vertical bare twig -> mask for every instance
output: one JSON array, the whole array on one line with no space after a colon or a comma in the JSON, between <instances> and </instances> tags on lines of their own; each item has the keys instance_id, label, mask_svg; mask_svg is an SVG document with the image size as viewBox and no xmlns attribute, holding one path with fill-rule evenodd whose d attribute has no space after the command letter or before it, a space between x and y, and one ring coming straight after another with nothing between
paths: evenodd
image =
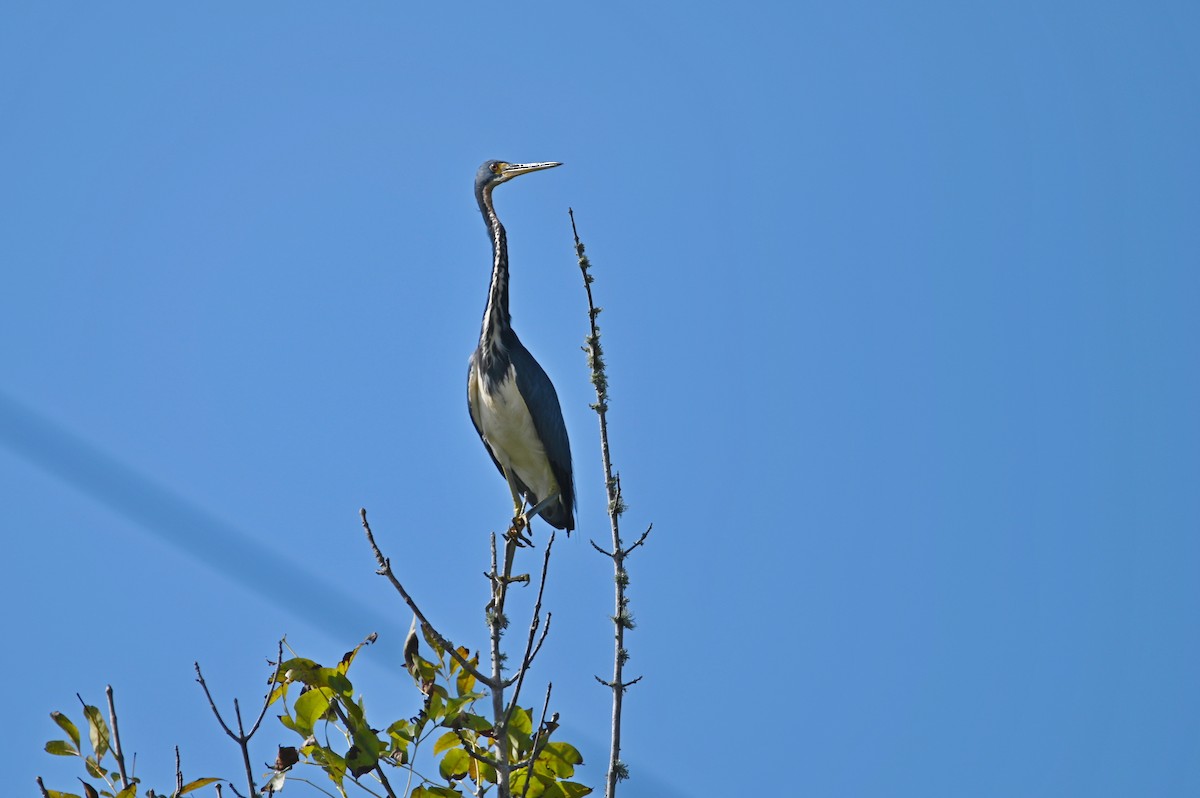
<instances>
[{"instance_id":1,"label":"vertical bare twig","mask_svg":"<svg viewBox=\"0 0 1200 798\"><path fill-rule=\"evenodd\" d=\"M122 789L126 789L130 786L126 770L124 757L121 745L112 685L107 685L105 690L107 699L112 737L112 748L118 767L122 785Z\"/></svg>"},{"instance_id":2,"label":"vertical bare twig","mask_svg":"<svg viewBox=\"0 0 1200 798\"><path fill-rule=\"evenodd\" d=\"M610 759L606 780L606 798L615 798L617 782L628 777L628 768L620 758L623 695L626 689L640 680L640 676L630 681L624 681L624 666L629 656L623 641L625 631L635 628L626 593L629 580L624 561L632 551L643 544L650 532L649 527L631 547L623 548L618 519L625 510L619 475L615 475L612 467L607 429L608 383L597 318L601 310L594 303L592 288L593 278L589 271L590 263L576 228L573 209L569 210L577 257L587 295L590 329L583 348L586 353L597 400L592 406L598 415L601 448L612 540L612 550L608 551L592 541L592 546L613 561L615 574L614 653L614 667L612 680L595 679L612 690L613 698Z\"/></svg>"},{"instance_id":3,"label":"vertical bare twig","mask_svg":"<svg viewBox=\"0 0 1200 798\"><path fill-rule=\"evenodd\" d=\"M181 766L181 761L179 748L176 744L175 749L175 764L176 788L173 796L180 796L183 792L183 778Z\"/></svg>"}]
</instances>

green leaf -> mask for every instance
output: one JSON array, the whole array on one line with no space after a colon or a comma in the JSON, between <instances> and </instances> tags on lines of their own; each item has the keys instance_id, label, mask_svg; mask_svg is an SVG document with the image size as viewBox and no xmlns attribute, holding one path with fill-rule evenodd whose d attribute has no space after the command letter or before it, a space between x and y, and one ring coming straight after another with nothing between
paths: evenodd
<instances>
[{"instance_id":1,"label":"green leaf","mask_svg":"<svg viewBox=\"0 0 1200 798\"><path fill-rule=\"evenodd\" d=\"M59 756L78 756L79 752L70 742L63 740L55 740L46 742L44 750L48 753Z\"/></svg>"},{"instance_id":2,"label":"green leaf","mask_svg":"<svg viewBox=\"0 0 1200 798\"><path fill-rule=\"evenodd\" d=\"M441 736L435 743L432 754L436 755L459 745L460 741L456 732L452 731L448 731Z\"/></svg>"},{"instance_id":3,"label":"green leaf","mask_svg":"<svg viewBox=\"0 0 1200 798\"><path fill-rule=\"evenodd\" d=\"M463 794L461 791L451 788L429 785L431 786L420 786L414 789L410 795L413 798L454 798L463 798Z\"/></svg>"},{"instance_id":4,"label":"green leaf","mask_svg":"<svg viewBox=\"0 0 1200 798\"><path fill-rule=\"evenodd\" d=\"M447 701L445 713L447 718L453 718L458 715L462 708L468 704L485 696L479 693L469 693Z\"/></svg>"},{"instance_id":5,"label":"green leaf","mask_svg":"<svg viewBox=\"0 0 1200 798\"><path fill-rule=\"evenodd\" d=\"M46 790L46 795L50 798L82 798L76 794L53 790Z\"/></svg>"},{"instance_id":6,"label":"green leaf","mask_svg":"<svg viewBox=\"0 0 1200 798\"><path fill-rule=\"evenodd\" d=\"M319 670L321 666L311 659L297 657L284 661L280 666L279 671L284 678L307 684L311 683L314 673Z\"/></svg>"},{"instance_id":7,"label":"green leaf","mask_svg":"<svg viewBox=\"0 0 1200 798\"><path fill-rule=\"evenodd\" d=\"M435 681L438 675L438 666L426 660L418 655L415 659L417 674L416 672L417 681L424 683Z\"/></svg>"},{"instance_id":8,"label":"green leaf","mask_svg":"<svg viewBox=\"0 0 1200 798\"><path fill-rule=\"evenodd\" d=\"M509 729L510 733L522 734L528 736L532 734L532 723L530 711L520 707L516 707L511 716L509 722Z\"/></svg>"},{"instance_id":9,"label":"green leaf","mask_svg":"<svg viewBox=\"0 0 1200 798\"><path fill-rule=\"evenodd\" d=\"M81 739L79 731L70 719L64 714L57 711L52 711L51 716L55 723L67 733L73 742L76 749L78 749Z\"/></svg>"},{"instance_id":10,"label":"green leaf","mask_svg":"<svg viewBox=\"0 0 1200 798\"><path fill-rule=\"evenodd\" d=\"M410 743L414 738L413 731L413 725L408 719L400 719L391 724L387 730L387 734Z\"/></svg>"},{"instance_id":11,"label":"green leaf","mask_svg":"<svg viewBox=\"0 0 1200 798\"><path fill-rule=\"evenodd\" d=\"M372 764L378 760L380 752L383 746L375 731L364 725L355 729L353 735L354 745L362 750L372 758Z\"/></svg>"},{"instance_id":12,"label":"green leaf","mask_svg":"<svg viewBox=\"0 0 1200 798\"><path fill-rule=\"evenodd\" d=\"M107 771L102 767L98 763L93 757L90 756L85 759L85 769L93 778L103 778L107 775Z\"/></svg>"},{"instance_id":13,"label":"green leaf","mask_svg":"<svg viewBox=\"0 0 1200 798\"><path fill-rule=\"evenodd\" d=\"M285 714L278 716L281 723L284 727L299 734L303 737L307 737L307 734L300 731L295 722L290 716Z\"/></svg>"},{"instance_id":14,"label":"green leaf","mask_svg":"<svg viewBox=\"0 0 1200 798\"><path fill-rule=\"evenodd\" d=\"M183 795L213 783L223 781L219 778L215 778L207 777L199 779L193 781L184 786L178 795Z\"/></svg>"},{"instance_id":15,"label":"green leaf","mask_svg":"<svg viewBox=\"0 0 1200 798\"><path fill-rule=\"evenodd\" d=\"M346 769L345 759L328 748L317 746L313 751L313 758L325 771L329 777L341 791Z\"/></svg>"},{"instance_id":16,"label":"green leaf","mask_svg":"<svg viewBox=\"0 0 1200 798\"><path fill-rule=\"evenodd\" d=\"M356 745L352 745L347 752L345 762L347 767L355 778L360 777L373 770L378 762L378 755Z\"/></svg>"},{"instance_id":17,"label":"green leaf","mask_svg":"<svg viewBox=\"0 0 1200 798\"><path fill-rule=\"evenodd\" d=\"M475 685L476 681L475 677L465 670L463 670L457 675L456 684L457 693L461 696L470 695Z\"/></svg>"},{"instance_id":18,"label":"green leaf","mask_svg":"<svg viewBox=\"0 0 1200 798\"><path fill-rule=\"evenodd\" d=\"M334 669L323 669L319 672L324 685L328 687L335 692L349 698L353 693L353 688L351 680L344 674Z\"/></svg>"},{"instance_id":19,"label":"green leaf","mask_svg":"<svg viewBox=\"0 0 1200 798\"><path fill-rule=\"evenodd\" d=\"M571 782L558 782L557 787L565 798L581 798L592 793L593 789L582 784Z\"/></svg>"},{"instance_id":20,"label":"green leaf","mask_svg":"<svg viewBox=\"0 0 1200 798\"><path fill-rule=\"evenodd\" d=\"M306 736L313 733L315 725L328 710L330 703L330 696L326 690L318 688L310 690L302 695L295 703L294 707L295 717L295 730L299 733Z\"/></svg>"},{"instance_id":21,"label":"green leaf","mask_svg":"<svg viewBox=\"0 0 1200 798\"><path fill-rule=\"evenodd\" d=\"M492 766L485 763L476 762L479 778L475 781L480 784L497 784L497 777L495 769Z\"/></svg>"},{"instance_id":22,"label":"green leaf","mask_svg":"<svg viewBox=\"0 0 1200 798\"><path fill-rule=\"evenodd\" d=\"M116 794L115 798L136 798L137 792L137 782L135 781Z\"/></svg>"},{"instance_id":23,"label":"green leaf","mask_svg":"<svg viewBox=\"0 0 1200 798\"><path fill-rule=\"evenodd\" d=\"M439 771L443 778L449 780L459 780L467 775L470 765L470 756L461 748L450 749L439 765Z\"/></svg>"},{"instance_id":24,"label":"green leaf","mask_svg":"<svg viewBox=\"0 0 1200 798\"><path fill-rule=\"evenodd\" d=\"M361 699L357 702L343 700L341 704L346 715L345 720L349 729L353 732L357 733L360 728L366 728L368 724L365 718L365 708Z\"/></svg>"},{"instance_id":25,"label":"green leaf","mask_svg":"<svg viewBox=\"0 0 1200 798\"><path fill-rule=\"evenodd\" d=\"M445 716L445 704L444 699L439 691L435 690L430 694L428 703L425 714L428 718L435 723L439 723Z\"/></svg>"},{"instance_id":26,"label":"green leaf","mask_svg":"<svg viewBox=\"0 0 1200 798\"><path fill-rule=\"evenodd\" d=\"M458 721L465 727L477 732L484 733L490 733L493 727L491 721L479 715L471 713L461 713L458 717Z\"/></svg>"},{"instance_id":27,"label":"green leaf","mask_svg":"<svg viewBox=\"0 0 1200 798\"><path fill-rule=\"evenodd\" d=\"M429 646L437 655L439 662L443 661L444 655L444 649L436 638L432 633L432 629L428 626L422 625L422 633L425 640Z\"/></svg>"},{"instance_id":28,"label":"green leaf","mask_svg":"<svg viewBox=\"0 0 1200 798\"><path fill-rule=\"evenodd\" d=\"M268 706L285 697L288 692L289 683L283 680L282 675L281 676L279 682L272 691L267 702Z\"/></svg>"},{"instance_id":29,"label":"green leaf","mask_svg":"<svg viewBox=\"0 0 1200 798\"><path fill-rule=\"evenodd\" d=\"M522 795L528 798L538 798L544 794L548 784L554 784L553 780L535 774L530 780L528 769L524 769L513 774L511 780L511 791L513 795Z\"/></svg>"},{"instance_id":30,"label":"green leaf","mask_svg":"<svg viewBox=\"0 0 1200 798\"><path fill-rule=\"evenodd\" d=\"M96 706L85 705L84 710L89 727L89 738L96 756L97 763L102 760L109 747L109 731L100 711Z\"/></svg>"},{"instance_id":31,"label":"green leaf","mask_svg":"<svg viewBox=\"0 0 1200 798\"><path fill-rule=\"evenodd\" d=\"M558 778L568 778L574 775L574 766L582 764L583 760L581 755L575 747L565 742L550 742L544 748L538 759L538 763L545 763L551 773Z\"/></svg>"}]
</instances>

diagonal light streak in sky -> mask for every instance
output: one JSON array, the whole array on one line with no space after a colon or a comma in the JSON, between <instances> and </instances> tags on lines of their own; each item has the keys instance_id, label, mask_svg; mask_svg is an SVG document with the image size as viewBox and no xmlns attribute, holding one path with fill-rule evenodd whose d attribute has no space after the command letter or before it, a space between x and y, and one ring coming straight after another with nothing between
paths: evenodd
<instances>
[{"instance_id":1,"label":"diagonal light streak in sky","mask_svg":"<svg viewBox=\"0 0 1200 798\"><path fill-rule=\"evenodd\" d=\"M400 632L397 621L330 582L327 578L291 560L280 561L286 555L257 541L253 537L125 463L0 390L0 443L23 459L107 507L273 605L295 616L294 603L296 595L310 596L303 618L337 639L346 635L347 619L354 619L375 630Z\"/></svg>"}]
</instances>

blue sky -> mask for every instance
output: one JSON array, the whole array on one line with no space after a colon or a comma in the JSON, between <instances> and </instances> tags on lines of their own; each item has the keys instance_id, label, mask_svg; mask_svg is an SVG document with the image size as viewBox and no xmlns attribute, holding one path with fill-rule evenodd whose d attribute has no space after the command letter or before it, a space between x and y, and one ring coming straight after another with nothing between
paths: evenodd
<instances>
[{"instance_id":1,"label":"blue sky","mask_svg":"<svg viewBox=\"0 0 1200 798\"><path fill-rule=\"evenodd\" d=\"M834 4L463 7L289 3L69 5L13 1L0 28L0 263L0 512L9 572L0 589L10 688L2 766L14 789L32 795L35 773L69 789L74 775L38 751L56 731L47 714L116 687L124 734L150 784L167 785L179 743L187 776L237 775L238 753L211 720L190 668L199 659L218 697L256 700L279 634L308 656L332 660L373 630L382 637L355 668L380 715L411 715L416 699L396 674L409 616L374 570L355 515L364 505L401 576L454 640L481 645L487 532L504 524L508 493L472 430L465 406L465 362L476 341L491 263L470 183L483 159L564 161L496 192L510 237L514 325L556 383L575 450L581 531L557 547L547 596L556 624L533 684L555 683L554 706L587 759L583 781L602 783L609 697L591 678L610 671L611 568L586 542L605 537L604 500L582 341L587 323L566 210L573 207L594 263L612 384L612 444L629 503L627 530L656 529L631 564L635 617L625 738L629 797L746 794L893 796L1185 795L1200 792L1200 379L1195 347L1200 337L1200 58L1196 6L1183 3ZM256 758L267 762L285 733L268 726Z\"/></svg>"}]
</instances>

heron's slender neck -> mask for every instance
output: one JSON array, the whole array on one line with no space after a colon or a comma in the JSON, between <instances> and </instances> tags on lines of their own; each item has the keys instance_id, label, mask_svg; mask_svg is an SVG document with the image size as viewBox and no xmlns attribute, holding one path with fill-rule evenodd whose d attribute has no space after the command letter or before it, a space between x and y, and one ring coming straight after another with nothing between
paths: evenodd
<instances>
[{"instance_id":1,"label":"heron's slender neck","mask_svg":"<svg viewBox=\"0 0 1200 798\"><path fill-rule=\"evenodd\" d=\"M508 286L509 278L506 233L496 214L493 204L491 187L486 187L477 192L478 203L491 237L494 262L487 304L483 315L480 343L486 347L494 347L499 341L500 335L510 327L510 320L508 297Z\"/></svg>"}]
</instances>

